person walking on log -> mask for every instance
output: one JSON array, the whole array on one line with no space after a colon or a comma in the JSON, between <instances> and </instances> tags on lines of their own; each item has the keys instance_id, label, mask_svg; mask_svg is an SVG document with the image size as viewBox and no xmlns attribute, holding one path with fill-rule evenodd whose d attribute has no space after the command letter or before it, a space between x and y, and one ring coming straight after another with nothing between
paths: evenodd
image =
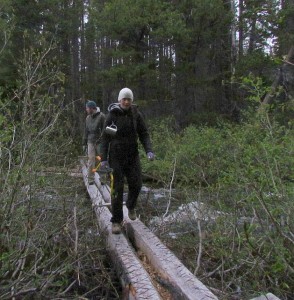
<instances>
[{"instance_id":1,"label":"person walking on log","mask_svg":"<svg viewBox=\"0 0 294 300\"><path fill-rule=\"evenodd\" d=\"M108 108L109 112L107 116L102 136L101 151L101 168L106 169L110 167L113 169L113 174L114 180L112 200L112 233L117 234L121 233L121 224L123 220L123 203L124 179L126 176L128 187L128 195L126 203L128 210L128 217L132 220L136 220L136 213L135 209L137 201L142 185L142 179L141 168L138 149L138 138L143 146L149 160L154 160L154 155L149 134L142 114L133 102L133 92L128 88L124 88L119 92L118 99L118 103L111 104Z\"/></svg>"},{"instance_id":2,"label":"person walking on log","mask_svg":"<svg viewBox=\"0 0 294 300\"><path fill-rule=\"evenodd\" d=\"M95 173L92 171L95 167L96 156L100 154L100 148L101 138L105 120L105 115L101 112L99 108L94 101L87 101L86 105L86 109L87 115L85 122L85 127L83 141L83 147L84 153L87 153L88 157L88 180L89 184L94 184Z\"/></svg>"}]
</instances>

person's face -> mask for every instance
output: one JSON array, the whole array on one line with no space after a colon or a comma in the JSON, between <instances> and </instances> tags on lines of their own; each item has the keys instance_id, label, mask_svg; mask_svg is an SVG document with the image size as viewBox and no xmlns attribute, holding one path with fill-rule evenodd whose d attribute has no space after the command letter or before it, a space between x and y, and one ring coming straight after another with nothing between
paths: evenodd
<instances>
[{"instance_id":1,"label":"person's face","mask_svg":"<svg viewBox=\"0 0 294 300\"><path fill-rule=\"evenodd\" d=\"M120 105L123 109L127 110L131 107L132 101L130 98L124 98L120 100Z\"/></svg>"},{"instance_id":2,"label":"person's face","mask_svg":"<svg viewBox=\"0 0 294 300\"><path fill-rule=\"evenodd\" d=\"M94 114L93 113L97 110L95 108L86 107L86 111L88 115Z\"/></svg>"}]
</instances>

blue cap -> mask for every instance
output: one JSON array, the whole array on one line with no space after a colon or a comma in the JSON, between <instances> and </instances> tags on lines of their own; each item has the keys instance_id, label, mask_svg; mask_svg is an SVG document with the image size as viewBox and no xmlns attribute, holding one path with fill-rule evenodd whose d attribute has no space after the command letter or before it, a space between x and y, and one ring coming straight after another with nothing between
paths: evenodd
<instances>
[{"instance_id":1,"label":"blue cap","mask_svg":"<svg viewBox=\"0 0 294 300\"><path fill-rule=\"evenodd\" d=\"M86 105L87 108L96 108L97 106L95 102L91 100L87 102Z\"/></svg>"}]
</instances>

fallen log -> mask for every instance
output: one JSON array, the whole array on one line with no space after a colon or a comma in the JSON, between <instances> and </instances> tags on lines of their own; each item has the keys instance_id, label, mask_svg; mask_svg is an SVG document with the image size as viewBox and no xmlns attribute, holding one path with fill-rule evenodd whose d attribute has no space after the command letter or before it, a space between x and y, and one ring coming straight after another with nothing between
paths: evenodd
<instances>
[{"instance_id":1,"label":"fallen log","mask_svg":"<svg viewBox=\"0 0 294 300\"><path fill-rule=\"evenodd\" d=\"M205 300L212 299L217 299L217 297L200 281L183 265L180 261L143 223L138 220L130 222L126 222L126 235L134 242L135 246L145 254L153 268L158 272L170 291L176 296L175 299L201 299ZM127 209L124 207L124 215L127 215Z\"/></svg>"},{"instance_id":2,"label":"fallen log","mask_svg":"<svg viewBox=\"0 0 294 300\"><path fill-rule=\"evenodd\" d=\"M124 205L125 227L126 234L136 247L144 253L155 271L160 275L161 279L174 297L174 299L183 299L192 300L197 299L205 300L218 299L212 292L189 271L166 246L162 244L160 240L139 220L132 221L127 217L128 213L127 209ZM95 177L95 183L102 195L106 195L106 200L110 199L110 195L107 195L109 189L105 188L105 184L101 186L100 177L96 172ZM102 197L99 201L99 205L106 209L106 208L102 206L107 204ZM108 219L108 226L110 225L110 216Z\"/></svg>"},{"instance_id":3,"label":"fallen log","mask_svg":"<svg viewBox=\"0 0 294 300\"><path fill-rule=\"evenodd\" d=\"M149 262L160 277L158 280L169 289L173 299L200 300L218 299L211 291L188 270L179 260L139 219L132 221L128 218L128 211L124 204L124 221L125 233L134 246L146 256ZM111 206L110 189L106 183L102 184L100 176L96 173L95 176L95 186L89 186L86 177L86 169L84 164L83 170L84 180L92 200L93 206L97 216L100 227L108 237L107 242L115 266L121 275L121 280L124 290L124 299L161 299L157 292L152 291L153 286L148 275L147 283L142 286L137 287L136 284L132 284L132 279L127 276L132 273L140 281L142 275L136 273L139 269L143 270L143 266L138 260L135 254L136 259L131 258L134 254L132 247L122 234L118 235L111 234L110 225L110 221L111 215L108 208ZM269 293L251 300L263 300L267 299L276 300L280 300L275 295ZM117 259L121 253L125 254L121 258ZM116 243L109 241L116 238ZM124 261L127 256L128 264ZM124 251L129 247L131 251ZM143 290L143 295L139 294ZM136 270L134 274L132 270ZM146 272L142 277L146 276Z\"/></svg>"},{"instance_id":4,"label":"fallen log","mask_svg":"<svg viewBox=\"0 0 294 300\"><path fill-rule=\"evenodd\" d=\"M115 235L111 233L111 225L110 221L111 215L107 207L100 205L105 203L100 192L96 186L97 185L88 185L87 172L85 164L82 169L84 181L87 189L92 201L92 205L96 214L101 233L102 233L106 240L106 249L111 259L119 277L123 288L123 299L131 299L135 300L152 299L157 300L161 299L159 294L153 285L149 276L143 267L141 263L127 239L123 234Z\"/></svg>"}]
</instances>

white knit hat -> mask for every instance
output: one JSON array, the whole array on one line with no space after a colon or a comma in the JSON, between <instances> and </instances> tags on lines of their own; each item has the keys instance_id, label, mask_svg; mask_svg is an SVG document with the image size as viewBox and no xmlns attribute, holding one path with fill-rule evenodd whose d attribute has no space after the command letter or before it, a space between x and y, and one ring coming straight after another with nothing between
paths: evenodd
<instances>
[{"instance_id":1,"label":"white knit hat","mask_svg":"<svg viewBox=\"0 0 294 300\"><path fill-rule=\"evenodd\" d=\"M124 98L127 98L132 100L133 102L133 92L128 88L123 88L119 93L118 97L118 101L119 101Z\"/></svg>"}]
</instances>

